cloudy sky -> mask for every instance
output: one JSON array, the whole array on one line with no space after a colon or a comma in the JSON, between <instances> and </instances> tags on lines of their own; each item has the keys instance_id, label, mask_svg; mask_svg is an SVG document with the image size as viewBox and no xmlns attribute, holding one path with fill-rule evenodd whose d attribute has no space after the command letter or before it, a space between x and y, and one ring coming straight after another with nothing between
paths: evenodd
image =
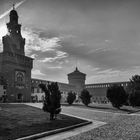
<instances>
[{"instance_id":1,"label":"cloudy sky","mask_svg":"<svg viewBox=\"0 0 140 140\"><path fill-rule=\"evenodd\" d=\"M122 81L129 80L133 74L140 74L140 0L12 0L0 0L0 50L2 51L1 37L6 34L6 24L9 20L9 15L8 13L14 2L16 5L16 9L19 15L19 21L22 25L22 35L26 40L26 45L25 47L26 55L34 58L34 67L32 71L32 77L37 78L50 80L63 82L67 82L67 74L73 71L77 65L80 71L87 74L87 78L86 83L93 83Z\"/></svg>"}]
</instances>

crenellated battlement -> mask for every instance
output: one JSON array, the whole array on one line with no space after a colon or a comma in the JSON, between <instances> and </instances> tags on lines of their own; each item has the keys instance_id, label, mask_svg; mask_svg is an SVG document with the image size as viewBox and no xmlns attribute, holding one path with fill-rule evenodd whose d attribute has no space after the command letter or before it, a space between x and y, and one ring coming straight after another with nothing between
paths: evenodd
<instances>
[{"instance_id":1,"label":"crenellated battlement","mask_svg":"<svg viewBox=\"0 0 140 140\"><path fill-rule=\"evenodd\" d=\"M85 87L90 93L92 96L92 102L102 103L106 103L109 102L106 96L107 90L108 88L114 85L116 85L124 87L124 89L127 89L127 87L129 83L129 81L125 81L123 82L116 82L102 83L90 84L86 84Z\"/></svg>"},{"instance_id":2,"label":"crenellated battlement","mask_svg":"<svg viewBox=\"0 0 140 140\"><path fill-rule=\"evenodd\" d=\"M115 84L115 85L124 86L122 87L127 87L129 82L130 81L126 81L124 82L117 82L103 83L90 84L86 84L85 87L86 88L107 88Z\"/></svg>"}]
</instances>

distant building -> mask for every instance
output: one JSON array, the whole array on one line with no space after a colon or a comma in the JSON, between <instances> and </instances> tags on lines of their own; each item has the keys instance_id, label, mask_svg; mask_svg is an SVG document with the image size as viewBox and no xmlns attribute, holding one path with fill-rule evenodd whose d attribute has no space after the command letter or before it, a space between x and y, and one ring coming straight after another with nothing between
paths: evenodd
<instances>
[{"instance_id":1,"label":"distant building","mask_svg":"<svg viewBox=\"0 0 140 140\"><path fill-rule=\"evenodd\" d=\"M105 83L90 84L86 84L85 87L90 93L92 96L92 101L94 102L101 103L108 102L108 100L106 96L106 94L108 87L111 87L112 85L116 85L124 87L125 91L129 83L128 81L125 82L119 82Z\"/></svg>"},{"instance_id":2,"label":"distant building","mask_svg":"<svg viewBox=\"0 0 140 140\"><path fill-rule=\"evenodd\" d=\"M68 79L69 83L68 84L66 83L57 82L60 90L62 92L61 97L62 95L62 102L65 102L67 97L67 93L71 91L77 93L77 95L80 95L80 92L85 88L85 84L86 74L83 73L79 71L77 67L76 68L74 72L68 74ZM38 79L33 79L32 77L31 84L31 90L32 94L31 95L35 97L37 96L39 102L40 101L41 101L45 95L44 94L41 90L38 85L42 83L43 84L48 85L46 84L50 83L54 81L50 81Z\"/></svg>"},{"instance_id":3,"label":"distant building","mask_svg":"<svg viewBox=\"0 0 140 140\"><path fill-rule=\"evenodd\" d=\"M31 70L33 66L33 59L29 57L25 56L24 48L25 44L25 39L22 37L21 32L21 24L18 23L18 15L16 11L13 6L13 10L10 11L10 15L9 16L10 20L9 23L7 23L8 34L2 38L3 46L3 51L4 52L0 53L0 70L7 81L7 92L8 100L11 102L15 102L20 101L20 102L24 101L25 102L30 101L31 93Z\"/></svg>"},{"instance_id":4,"label":"distant building","mask_svg":"<svg viewBox=\"0 0 140 140\"><path fill-rule=\"evenodd\" d=\"M69 85L71 85L75 86L76 91L79 95L80 93L85 87L86 74L83 73L79 71L77 67L76 67L75 71L71 73L70 73L66 76L68 76Z\"/></svg>"},{"instance_id":5,"label":"distant building","mask_svg":"<svg viewBox=\"0 0 140 140\"><path fill-rule=\"evenodd\" d=\"M39 84L44 84L46 85L51 83L55 81L50 81L38 79L32 78L31 81L31 96L33 97L37 96L37 100L40 101L42 101L45 96L44 92L40 89L42 88L39 88ZM65 102L66 101L67 93L71 91L75 92L73 91L75 91L75 86L64 83L57 82L59 87L59 89L61 92L62 102Z\"/></svg>"},{"instance_id":6,"label":"distant building","mask_svg":"<svg viewBox=\"0 0 140 140\"><path fill-rule=\"evenodd\" d=\"M92 96L91 100L93 101L91 102L102 103L107 103L108 101L107 97L106 96L107 88L115 84L116 85L123 86L125 90L127 87L129 82L119 82L105 83L89 84L85 84L86 74L83 73L78 70L78 68L76 68L74 72L68 74L68 79L69 83L68 84L64 83L58 83L59 88L62 93L62 102L65 102L67 97L67 93L70 91L72 91L78 93L77 96L79 96L81 92L83 89L87 89L90 93ZM42 100L42 97L45 96L44 94L38 86L38 85L42 83L47 85L49 83L54 82L52 81L43 80L37 79L32 79L31 82L32 92L32 96L36 96L37 94L38 100ZM79 99L78 97L76 98Z\"/></svg>"}]
</instances>

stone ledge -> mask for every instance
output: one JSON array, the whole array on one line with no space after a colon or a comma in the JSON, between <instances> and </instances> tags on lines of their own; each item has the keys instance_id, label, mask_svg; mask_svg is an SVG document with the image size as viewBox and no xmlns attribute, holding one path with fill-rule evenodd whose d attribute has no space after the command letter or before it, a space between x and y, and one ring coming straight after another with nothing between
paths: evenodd
<instances>
[{"instance_id":1,"label":"stone ledge","mask_svg":"<svg viewBox=\"0 0 140 140\"><path fill-rule=\"evenodd\" d=\"M17 140L31 140L44 137L47 136L53 135L59 133L67 131L73 129L87 125L92 123L92 121L87 121L89 122L86 122L74 125L67 127L54 130L49 131L36 134L24 137L16 139Z\"/></svg>"}]
</instances>

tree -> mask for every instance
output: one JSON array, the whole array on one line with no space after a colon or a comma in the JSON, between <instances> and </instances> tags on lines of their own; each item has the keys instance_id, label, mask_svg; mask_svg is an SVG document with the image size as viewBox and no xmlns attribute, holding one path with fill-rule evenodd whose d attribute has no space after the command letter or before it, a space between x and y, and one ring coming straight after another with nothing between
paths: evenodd
<instances>
[{"instance_id":1,"label":"tree","mask_svg":"<svg viewBox=\"0 0 140 140\"><path fill-rule=\"evenodd\" d=\"M129 95L129 102L131 106L135 107L136 106L140 106L140 91L135 91L134 93Z\"/></svg>"},{"instance_id":2,"label":"tree","mask_svg":"<svg viewBox=\"0 0 140 140\"><path fill-rule=\"evenodd\" d=\"M128 100L129 98L129 104L134 107L135 106L140 106L140 76L139 75L135 75L131 77L133 78L130 79L130 82L128 86L129 91L128 89L129 96Z\"/></svg>"},{"instance_id":3,"label":"tree","mask_svg":"<svg viewBox=\"0 0 140 140\"><path fill-rule=\"evenodd\" d=\"M108 99L112 104L112 106L118 108L118 109L126 103L128 98L128 94L127 94L122 86L114 85L110 87L108 87L106 95Z\"/></svg>"},{"instance_id":4,"label":"tree","mask_svg":"<svg viewBox=\"0 0 140 140\"><path fill-rule=\"evenodd\" d=\"M50 114L50 120L54 120L57 114L59 114L61 111L61 106L60 102L61 98L61 93L60 91L57 83L50 83L52 84L48 84L46 88L46 85L42 84L39 85L39 86L45 93L45 98L43 104L43 109L45 112L49 112Z\"/></svg>"},{"instance_id":5,"label":"tree","mask_svg":"<svg viewBox=\"0 0 140 140\"><path fill-rule=\"evenodd\" d=\"M130 94L135 92L136 90L140 90L140 76L139 75L135 75L131 77L133 78L130 79L129 87L128 85L129 89L129 92Z\"/></svg>"},{"instance_id":6,"label":"tree","mask_svg":"<svg viewBox=\"0 0 140 140\"><path fill-rule=\"evenodd\" d=\"M76 93L75 93L71 91L69 93L68 91L67 101L70 106L74 101L76 98Z\"/></svg>"},{"instance_id":7,"label":"tree","mask_svg":"<svg viewBox=\"0 0 140 140\"><path fill-rule=\"evenodd\" d=\"M81 91L81 93L80 97L84 105L88 106L88 104L92 101L90 100L92 96L90 94L88 90L84 89Z\"/></svg>"}]
</instances>

